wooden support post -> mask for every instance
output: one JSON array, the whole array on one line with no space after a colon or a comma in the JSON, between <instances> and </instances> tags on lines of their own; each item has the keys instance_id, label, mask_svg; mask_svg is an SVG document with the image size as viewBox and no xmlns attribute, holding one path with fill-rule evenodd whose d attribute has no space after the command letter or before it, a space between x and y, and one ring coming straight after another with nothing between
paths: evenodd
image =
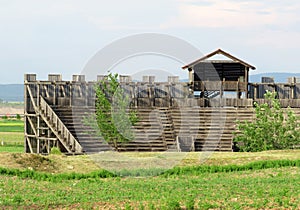
<instances>
[{"instance_id":1,"label":"wooden support post","mask_svg":"<svg viewBox=\"0 0 300 210\"><path fill-rule=\"evenodd\" d=\"M40 152L40 139L37 139L37 146L36 153L39 154Z\"/></svg>"},{"instance_id":2,"label":"wooden support post","mask_svg":"<svg viewBox=\"0 0 300 210\"><path fill-rule=\"evenodd\" d=\"M239 99L239 77L236 83L236 99Z\"/></svg>"},{"instance_id":3,"label":"wooden support post","mask_svg":"<svg viewBox=\"0 0 300 210\"><path fill-rule=\"evenodd\" d=\"M248 99L249 98L248 91L248 86L249 80L248 82L249 78L249 67L245 67L245 77L244 81L246 85L245 86L246 90L245 91L245 98Z\"/></svg>"},{"instance_id":4,"label":"wooden support post","mask_svg":"<svg viewBox=\"0 0 300 210\"><path fill-rule=\"evenodd\" d=\"M53 90L52 88L53 94L53 103L52 101L53 105L56 105L56 96L57 98L56 91L56 82L53 82L52 84Z\"/></svg>"},{"instance_id":5,"label":"wooden support post","mask_svg":"<svg viewBox=\"0 0 300 210\"><path fill-rule=\"evenodd\" d=\"M37 134L36 133L36 138L38 141L38 146L37 153L40 153L40 117L38 113L36 113L37 115L37 126L36 130Z\"/></svg>"},{"instance_id":6,"label":"wooden support post","mask_svg":"<svg viewBox=\"0 0 300 210\"><path fill-rule=\"evenodd\" d=\"M289 87L290 87L290 97L288 98L293 99L294 99L294 92L296 80L296 77L292 77L292 81L289 83L291 83Z\"/></svg>"},{"instance_id":7,"label":"wooden support post","mask_svg":"<svg viewBox=\"0 0 300 210\"><path fill-rule=\"evenodd\" d=\"M220 93L220 97L222 100L223 96L223 92L225 83L225 79L224 77L222 83L221 81Z\"/></svg>"},{"instance_id":8,"label":"wooden support post","mask_svg":"<svg viewBox=\"0 0 300 210\"><path fill-rule=\"evenodd\" d=\"M194 79L193 77L194 73L192 69L190 68L188 69L189 75L189 83L192 84Z\"/></svg>"},{"instance_id":9,"label":"wooden support post","mask_svg":"<svg viewBox=\"0 0 300 210\"><path fill-rule=\"evenodd\" d=\"M135 85L132 83L129 85L131 89L131 99L134 107L136 108L137 106L137 101L135 95L135 90L136 92L135 87Z\"/></svg>"},{"instance_id":10,"label":"wooden support post","mask_svg":"<svg viewBox=\"0 0 300 210\"><path fill-rule=\"evenodd\" d=\"M47 143L47 153L50 154L50 140L48 138Z\"/></svg>"},{"instance_id":11,"label":"wooden support post","mask_svg":"<svg viewBox=\"0 0 300 210\"><path fill-rule=\"evenodd\" d=\"M30 153L34 153L33 148L32 150L32 146L30 140L26 134L25 137L26 144L24 145L26 145L25 149L28 145ZM26 149L25 152L27 153Z\"/></svg>"},{"instance_id":12,"label":"wooden support post","mask_svg":"<svg viewBox=\"0 0 300 210\"><path fill-rule=\"evenodd\" d=\"M87 82L84 82L84 87L85 91L84 89L84 94L83 94L85 98L84 101L86 108L88 105L88 87Z\"/></svg>"},{"instance_id":13,"label":"wooden support post","mask_svg":"<svg viewBox=\"0 0 300 210\"><path fill-rule=\"evenodd\" d=\"M69 97L70 97L69 104L70 108L72 106L72 102L73 92L73 87L72 83L68 84L70 85L70 89L69 92L70 90Z\"/></svg>"},{"instance_id":14,"label":"wooden support post","mask_svg":"<svg viewBox=\"0 0 300 210\"><path fill-rule=\"evenodd\" d=\"M27 153L27 147L29 146L28 143L26 135L27 133L27 111L28 107L27 100L27 79L25 74L24 79L24 87L25 85L24 90L24 143L25 147L24 148L24 152Z\"/></svg>"},{"instance_id":15,"label":"wooden support post","mask_svg":"<svg viewBox=\"0 0 300 210\"><path fill-rule=\"evenodd\" d=\"M155 104L154 99L155 101L154 94L154 88L152 84L148 84L148 88L149 94L150 104L149 105L153 107Z\"/></svg>"},{"instance_id":16,"label":"wooden support post","mask_svg":"<svg viewBox=\"0 0 300 210\"><path fill-rule=\"evenodd\" d=\"M37 82L37 94L36 92L37 96L37 105L39 108L40 102L40 84L41 83Z\"/></svg>"},{"instance_id":17,"label":"wooden support post","mask_svg":"<svg viewBox=\"0 0 300 210\"><path fill-rule=\"evenodd\" d=\"M200 82L201 86L201 91L202 91L200 95L200 98L204 98L205 93L204 95L205 87L205 85L203 81Z\"/></svg>"},{"instance_id":18,"label":"wooden support post","mask_svg":"<svg viewBox=\"0 0 300 210\"><path fill-rule=\"evenodd\" d=\"M52 81L53 93L53 105L57 105L57 95L58 97L57 91L58 93L57 82L63 81L62 80L62 75L60 74L50 74L48 75L48 79L51 83Z\"/></svg>"},{"instance_id":19,"label":"wooden support post","mask_svg":"<svg viewBox=\"0 0 300 210\"><path fill-rule=\"evenodd\" d=\"M172 84L170 81L168 85L169 99L169 106L172 107L173 105L173 101L172 100L173 96L172 89Z\"/></svg>"}]
</instances>

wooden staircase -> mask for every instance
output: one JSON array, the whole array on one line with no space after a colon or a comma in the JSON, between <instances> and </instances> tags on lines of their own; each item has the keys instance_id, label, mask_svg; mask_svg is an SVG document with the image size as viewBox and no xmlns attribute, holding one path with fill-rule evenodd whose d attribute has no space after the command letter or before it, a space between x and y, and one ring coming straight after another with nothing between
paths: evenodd
<instances>
[{"instance_id":1,"label":"wooden staircase","mask_svg":"<svg viewBox=\"0 0 300 210\"><path fill-rule=\"evenodd\" d=\"M95 113L94 107L89 107L83 106L85 107L77 106L67 107L53 107L54 110L68 129L73 135L77 140L83 148L83 152L87 153L97 153L99 152L113 150L113 149L108 143L95 133L94 129L90 126L84 123L84 119L90 117L91 114Z\"/></svg>"},{"instance_id":2,"label":"wooden staircase","mask_svg":"<svg viewBox=\"0 0 300 210\"><path fill-rule=\"evenodd\" d=\"M60 142L64 147L65 150L70 154L80 154L84 152L82 147L80 144L65 124L61 119L54 111L48 103L41 96L40 101L40 110L38 110L42 119L48 126L56 136Z\"/></svg>"},{"instance_id":3,"label":"wooden staircase","mask_svg":"<svg viewBox=\"0 0 300 210\"><path fill-rule=\"evenodd\" d=\"M67 107L53 107L54 111L64 124L77 140L83 148L83 152L88 153L96 153L104 151L115 150L112 144L107 142L99 136L95 134L95 130L90 126L84 123L84 119L90 116L95 113L95 107L86 107L77 106ZM162 133L162 126L159 120L159 112L154 109L138 109L137 111L139 120L137 124L133 126L134 134L134 140L126 142L118 142L118 151L163 151L167 150L167 146L166 142Z\"/></svg>"},{"instance_id":4,"label":"wooden staircase","mask_svg":"<svg viewBox=\"0 0 300 210\"><path fill-rule=\"evenodd\" d=\"M166 151L168 149L166 139L163 133L163 126L160 121L159 111L157 109L147 108L140 108L136 110L138 117L138 122L133 127L135 133L135 137L133 141L128 142L120 144L118 150L121 151Z\"/></svg>"},{"instance_id":5,"label":"wooden staircase","mask_svg":"<svg viewBox=\"0 0 300 210\"><path fill-rule=\"evenodd\" d=\"M127 142L118 142L118 151L215 151L232 151L232 142L233 136L232 132L236 130L236 120L251 120L253 117L253 111L248 109L222 108L180 107L180 109L163 107L157 108L140 108L136 109L139 121L132 128L134 132L134 139ZM115 150L111 143L108 143L99 136L95 134L95 130L90 126L84 123L84 119L95 113L95 108L86 106L51 106L42 98L40 104L42 118L57 137L64 147L66 147L67 153L96 153L104 151Z\"/></svg>"},{"instance_id":6,"label":"wooden staircase","mask_svg":"<svg viewBox=\"0 0 300 210\"><path fill-rule=\"evenodd\" d=\"M204 96L206 98L211 98L209 99L214 98L220 95L220 91L205 91Z\"/></svg>"},{"instance_id":7,"label":"wooden staircase","mask_svg":"<svg viewBox=\"0 0 300 210\"><path fill-rule=\"evenodd\" d=\"M170 110L169 109L169 108L164 107L166 108L158 108L159 113L160 117L160 121L162 125L163 129L162 134L164 137L167 145L167 149L169 152L173 152L178 151L177 147L176 136L174 129L174 126Z\"/></svg>"},{"instance_id":8,"label":"wooden staircase","mask_svg":"<svg viewBox=\"0 0 300 210\"><path fill-rule=\"evenodd\" d=\"M245 109L225 108L204 108L194 107L182 108L181 106L180 110L173 108L171 112L173 120L175 133L180 139L189 139L194 142L194 151L232 151L233 131L236 131L236 120L251 120L253 117L253 111L249 109Z\"/></svg>"}]
</instances>

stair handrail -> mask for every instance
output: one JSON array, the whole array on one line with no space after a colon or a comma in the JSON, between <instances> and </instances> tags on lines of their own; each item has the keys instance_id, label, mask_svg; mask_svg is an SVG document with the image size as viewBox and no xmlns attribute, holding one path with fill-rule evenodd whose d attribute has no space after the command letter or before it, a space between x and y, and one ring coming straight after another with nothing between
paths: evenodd
<instances>
[{"instance_id":1,"label":"stair handrail","mask_svg":"<svg viewBox=\"0 0 300 210\"><path fill-rule=\"evenodd\" d=\"M65 147L68 151L70 153L82 153L83 151L82 147L81 146L77 140L69 130L60 119L51 107L46 101L43 97L40 97L40 107L43 112L45 118L44 120L52 130L53 132L57 134L57 137ZM53 125L50 124L52 123L47 122L48 120L47 118L48 116L53 123ZM59 135L59 131L61 132L61 136Z\"/></svg>"}]
</instances>

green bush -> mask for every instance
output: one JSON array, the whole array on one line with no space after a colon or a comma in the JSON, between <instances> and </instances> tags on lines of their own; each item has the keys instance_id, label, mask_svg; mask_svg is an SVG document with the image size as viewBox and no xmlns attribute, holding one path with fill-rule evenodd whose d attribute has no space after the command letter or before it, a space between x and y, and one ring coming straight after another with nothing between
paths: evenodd
<instances>
[{"instance_id":1,"label":"green bush","mask_svg":"<svg viewBox=\"0 0 300 210\"><path fill-rule=\"evenodd\" d=\"M52 147L50 153L50 154L55 155L61 155L62 153L58 147Z\"/></svg>"},{"instance_id":2,"label":"green bush","mask_svg":"<svg viewBox=\"0 0 300 210\"><path fill-rule=\"evenodd\" d=\"M268 103L258 104L256 103L254 104L255 108L256 118L252 121L238 122L237 126L240 133L235 133L234 143L235 143L240 151L253 151L251 152L270 150L286 149L290 149L300 144L300 139L299 124L295 115L293 111L289 108L286 112L281 108L280 103L278 99L276 99L276 92L271 92L267 91L264 96Z\"/></svg>"},{"instance_id":3,"label":"green bush","mask_svg":"<svg viewBox=\"0 0 300 210\"><path fill-rule=\"evenodd\" d=\"M21 118L20 114L17 114L16 117L17 120L21 120Z\"/></svg>"}]
</instances>

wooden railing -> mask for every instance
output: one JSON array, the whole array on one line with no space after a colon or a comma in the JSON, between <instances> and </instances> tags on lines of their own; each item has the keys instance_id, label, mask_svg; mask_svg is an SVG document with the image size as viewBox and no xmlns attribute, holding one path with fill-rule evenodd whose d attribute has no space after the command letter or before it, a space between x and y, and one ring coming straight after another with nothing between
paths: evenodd
<instances>
[{"instance_id":1,"label":"wooden railing","mask_svg":"<svg viewBox=\"0 0 300 210\"><path fill-rule=\"evenodd\" d=\"M253 100L244 98L243 99L231 98L214 98L210 99L202 98L185 98L183 99L178 99L174 100L172 107L219 107L253 107Z\"/></svg>"},{"instance_id":2,"label":"wooden railing","mask_svg":"<svg viewBox=\"0 0 300 210\"><path fill-rule=\"evenodd\" d=\"M64 124L56 114L51 107L45 100L43 97L40 97L40 102L41 116L46 123L64 146L68 152L69 153L82 153L83 151L82 147L76 139Z\"/></svg>"},{"instance_id":3,"label":"wooden railing","mask_svg":"<svg viewBox=\"0 0 300 210\"><path fill-rule=\"evenodd\" d=\"M234 81L195 81L194 84L195 89L200 91L201 90L208 90L214 91L223 89L221 90L225 91L246 91L247 89L247 84L246 82Z\"/></svg>"}]
</instances>

